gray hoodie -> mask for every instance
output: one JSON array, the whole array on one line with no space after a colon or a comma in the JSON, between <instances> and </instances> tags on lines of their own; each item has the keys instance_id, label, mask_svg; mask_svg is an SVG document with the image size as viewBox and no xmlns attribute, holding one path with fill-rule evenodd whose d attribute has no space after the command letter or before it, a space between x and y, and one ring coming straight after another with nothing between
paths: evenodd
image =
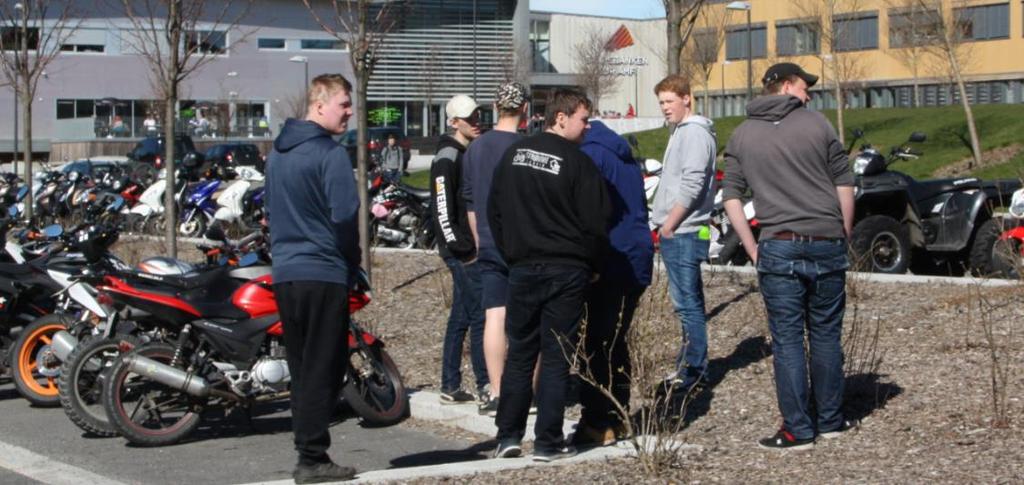
<instances>
[{"instance_id":1,"label":"gray hoodie","mask_svg":"<svg viewBox=\"0 0 1024 485\"><path fill-rule=\"evenodd\" d=\"M734 131L725 151L725 172L723 182L723 200L742 198L748 190L752 190L758 219L761 226L761 240L779 231L789 231L808 236L843 237L842 217L836 187L854 185L854 179L849 167L847 155L832 126L821 113L805 109L798 98L787 95L760 96L747 105L748 118Z\"/></svg>"},{"instance_id":2,"label":"gray hoodie","mask_svg":"<svg viewBox=\"0 0 1024 485\"><path fill-rule=\"evenodd\" d=\"M652 221L659 226L663 224L672 208L677 204L690 210L688 215L675 232L680 233L695 232L708 221L712 210L715 190L715 160L717 152L716 137L711 120L694 114L673 129L664 157L664 167L658 189L654 199Z\"/></svg>"}]
</instances>

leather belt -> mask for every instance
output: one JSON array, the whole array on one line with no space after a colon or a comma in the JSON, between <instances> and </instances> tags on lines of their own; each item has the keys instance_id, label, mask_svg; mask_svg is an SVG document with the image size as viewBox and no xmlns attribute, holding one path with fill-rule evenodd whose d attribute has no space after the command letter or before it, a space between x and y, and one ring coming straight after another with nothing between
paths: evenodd
<instances>
[{"instance_id":1,"label":"leather belt","mask_svg":"<svg viewBox=\"0 0 1024 485\"><path fill-rule=\"evenodd\" d=\"M818 241L829 241L842 239L843 238L808 235L803 235L795 233L791 231L780 231L771 235L770 239L801 242Z\"/></svg>"}]
</instances>

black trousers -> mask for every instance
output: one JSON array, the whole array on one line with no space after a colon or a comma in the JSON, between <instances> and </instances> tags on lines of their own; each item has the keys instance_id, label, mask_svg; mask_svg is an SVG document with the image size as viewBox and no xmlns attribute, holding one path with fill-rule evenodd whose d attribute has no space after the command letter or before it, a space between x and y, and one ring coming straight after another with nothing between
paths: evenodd
<instances>
[{"instance_id":1,"label":"black trousers","mask_svg":"<svg viewBox=\"0 0 1024 485\"><path fill-rule=\"evenodd\" d=\"M581 331L584 335L584 351L590 356L588 372L601 388L610 390L620 404L628 406L630 398L631 364L627 338L636 308L645 288L641 286L627 286L603 277L591 286L587 301L587 316L585 326ZM582 407L582 422L592 427L601 429L618 425L621 419L612 403L598 388L581 382L580 399Z\"/></svg>"},{"instance_id":2,"label":"black trousers","mask_svg":"<svg viewBox=\"0 0 1024 485\"><path fill-rule=\"evenodd\" d=\"M329 427L339 396L341 386L348 363L347 335L349 330L347 287L341 284L311 281L295 281L274 284L275 297L284 328L284 338L291 381L291 404L294 441L300 464L312 464L330 461L327 451L331 443Z\"/></svg>"},{"instance_id":3,"label":"black trousers","mask_svg":"<svg viewBox=\"0 0 1024 485\"><path fill-rule=\"evenodd\" d=\"M539 352L541 356L539 379L536 401L538 410L535 428L535 448L539 450L551 450L561 445L564 439L562 432L570 366L566 356L573 354L578 337L579 323L583 312L590 271L584 267L556 264L523 264L510 268L506 324L506 333L509 345L507 358L501 385L501 393L496 420L499 440L511 438L519 440L523 439L533 393L532 386L533 371Z\"/></svg>"}]
</instances>

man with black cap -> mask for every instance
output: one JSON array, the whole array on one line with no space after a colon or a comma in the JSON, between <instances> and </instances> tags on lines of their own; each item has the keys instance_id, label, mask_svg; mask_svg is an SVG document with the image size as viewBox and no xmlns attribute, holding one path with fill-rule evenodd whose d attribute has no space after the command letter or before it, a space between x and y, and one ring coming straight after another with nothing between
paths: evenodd
<instances>
[{"instance_id":1,"label":"man with black cap","mask_svg":"<svg viewBox=\"0 0 1024 485\"><path fill-rule=\"evenodd\" d=\"M841 339L845 300L845 273L848 266L846 241L852 229L854 209L853 178L845 151L833 127L822 114L804 108L810 97L807 91L819 79L791 62L771 66L763 77L764 94L747 104L748 117L734 132L725 150L724 207L751 260L756 264L771 333L777 398L784 426L773 436L759 440L759 446L774 449L806 449L812 447L816 437L833 438L857 425L845 419L841 411L844 383ZM742 209L741 197L750 189L761 227L760 241L756 244ZM808 369L815 402L816 419L812 419L807 380ZM809 342L809 361L804 349L805 328Z\"/></svg>"}]
</instances>

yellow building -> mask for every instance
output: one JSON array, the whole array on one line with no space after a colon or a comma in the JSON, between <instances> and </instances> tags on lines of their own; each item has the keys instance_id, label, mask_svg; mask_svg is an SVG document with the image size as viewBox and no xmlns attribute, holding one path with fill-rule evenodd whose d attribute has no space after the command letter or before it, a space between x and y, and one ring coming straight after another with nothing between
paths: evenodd
<instances>
[{"instance_id":1,"label":"yellow building","mask_svg":"<svg viewBox=\"0 0 1024 485\"><path fill-rule=\"evenodd\" d=\"M822 75L812 107L835 108L835 96L821 88L834 86L835 79L844 80L847 107L907 107L915 105L913 84L919 84L917 105L930 106L959 102L952 86L948 61L925 50L908 47L925 43L912 39L928 39L928 16L926 11L906 9L913 0L758 0L736 1L712 0L712 4L699 21L693 39L698 44L712 45L718 49L703 56L710 76L695 75L694 89L700 97L706 89L710 97L709 115L717 116L742 114L748 87L748 42L751 47L752 89L756 96L760 90L759 78L771 63L783 61L797 62L810 72ZM968 97L975 103L1019 103L1024 101L1024 56L1024 3L1020 0L942 0L942 7L950 24L955 22L962 34L959 53L968 87ZM687 58L692 67L701 56L691 48ZM832 16L826 10L830 4L836 5ZM917 64L916 77L911 66ZM720 45L713 42L720 35Z\"/></svg>"}]
</instances>

